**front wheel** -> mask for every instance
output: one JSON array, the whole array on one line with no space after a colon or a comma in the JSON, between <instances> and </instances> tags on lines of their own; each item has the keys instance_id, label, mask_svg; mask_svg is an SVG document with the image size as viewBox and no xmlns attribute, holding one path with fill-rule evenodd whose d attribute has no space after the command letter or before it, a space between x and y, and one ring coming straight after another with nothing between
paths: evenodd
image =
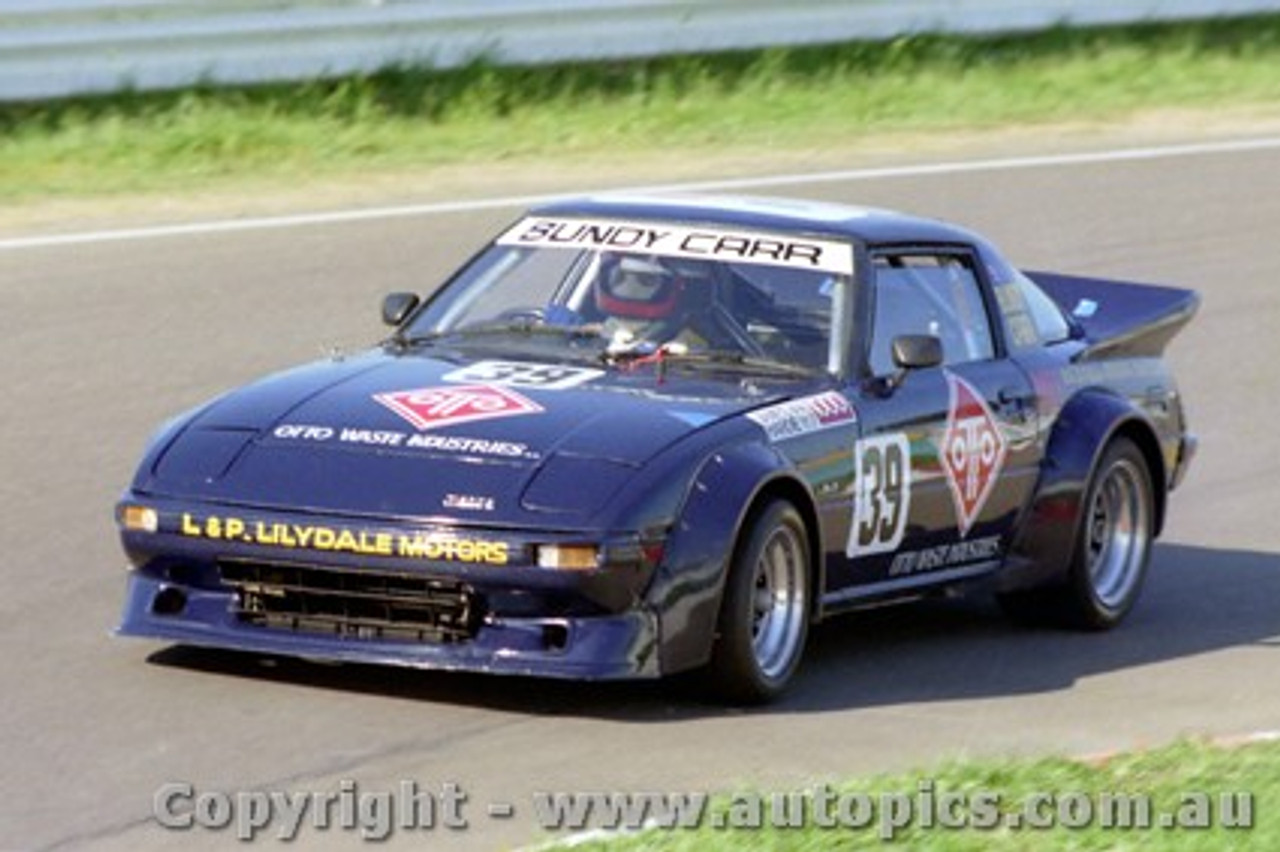
<instances>
[{"instance_id":1,"label":"front wheel","mask_svg":"<svg viewBox=\"0 0 1280 852\"><path fill-rule=\"evenodd\" d=\"M710 668L719 697L742 703L762 703L777 697L785 688L800 663L807 636L810 604L810 549L803 520L791 504L774 500L758 511L735 552L729 569Z\"/></svg>"}]
</instances>

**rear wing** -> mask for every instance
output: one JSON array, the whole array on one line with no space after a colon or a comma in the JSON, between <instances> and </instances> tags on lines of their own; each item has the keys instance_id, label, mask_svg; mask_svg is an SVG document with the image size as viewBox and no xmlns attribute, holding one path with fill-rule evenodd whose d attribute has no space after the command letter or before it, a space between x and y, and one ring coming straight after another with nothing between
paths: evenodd
<instances>
[{"instance_id":1,"label":"rear wing","mask_svg":"<svg viewBox=\"0 0 1280 852\"><path fill-rule=\"evenodd\" d=\"M1071 319L1087 345L1076 360L1113 357L1153 357L1161 355L1169 342L1194 316L1200 304L1199 294L1188 289L1029 271L1027 275L1053 299Z\"/></svg>"}]
</instances>

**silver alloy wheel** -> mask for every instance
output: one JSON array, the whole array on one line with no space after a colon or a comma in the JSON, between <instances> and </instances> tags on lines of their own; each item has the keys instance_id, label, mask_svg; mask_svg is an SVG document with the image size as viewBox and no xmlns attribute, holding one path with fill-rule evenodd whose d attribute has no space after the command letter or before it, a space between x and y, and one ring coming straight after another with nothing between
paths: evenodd
<instances>
[{"instance_id":1,"label":"silver alloy wheel","mask_svg":"<svg viewBox=\"0 0 1280 852\"><path fill-rule=\"evenodd\" d=\"M1131 459L1121 458L1107 470L1104 478L1095 491L1086 521L1088 525L1086 539L1088 572L1093 591L1101 605L1109 609L1120 608L1140 580L1151 533L1151 518L1143 474Z\"/></svg>"},{"instance_id":2,"label":"silver alloy wheel","mask_svg":"<svg viewBox=\"0 0 1280 852\"><path fill-rule=\"evenodd\" d=\"M785 674L794 661L804 632L806 612L804 547L796 530L787 525L779 525L772 530L755 566L752 600L752 640L754 656L761 672L766 678L773 679Z\"/></svg>"}]
</instances>

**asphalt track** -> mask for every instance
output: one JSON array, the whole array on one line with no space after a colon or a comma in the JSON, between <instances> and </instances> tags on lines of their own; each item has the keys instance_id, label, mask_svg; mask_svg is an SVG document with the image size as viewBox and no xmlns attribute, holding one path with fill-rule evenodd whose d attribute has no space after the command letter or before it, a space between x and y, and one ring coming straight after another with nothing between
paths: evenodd
<instances>
[{"instance_id":1,"label":"asphalt track","mask_svg":"<svg viewBox=\"0 0 1280 852\"><path fill-rule=\"evenodd\" d=\"M1016 168L855 175L761 191L891 206L953 219L987 232L1024 266L1187 285L1204 293L1203 312L1170 349L1203 449L1189 480L1175 498L1147 592L1130 622L1110 635L1084 635L1017 628L981 600L878 611L823 625L792 692L778 705L748 712L709 706L653 684L587 685L315 665L195 652L109 638L125 582L110 512L148 433L164 418L259 373L377 338L377 301L385 290L427 288L516 210L500 205L221 232L206 230L0 249L0 386L3 390L4 459L0 484L0 577L0 848L203 849L237 845L226 831L170 832L151 820L153 795L166 782L189 782L198 791L325 791L351 778L364 791L388 791L411 779L430 792L451 781L467 793L468 830L395 834L392 845L487 850L533 841L530 791L721 789L750 782L785 788L854 773L906 768L965 754L1087 753L1159 743L1184 735L1230 735L1280 728L1280 379L1280 251L1280 149L1264 147L1140 158L1038 163ZM352 847L352 832L310 832L304 848ZM489 817L490 802L512 804L513 817Z\"/></svg>"}]
</instances>

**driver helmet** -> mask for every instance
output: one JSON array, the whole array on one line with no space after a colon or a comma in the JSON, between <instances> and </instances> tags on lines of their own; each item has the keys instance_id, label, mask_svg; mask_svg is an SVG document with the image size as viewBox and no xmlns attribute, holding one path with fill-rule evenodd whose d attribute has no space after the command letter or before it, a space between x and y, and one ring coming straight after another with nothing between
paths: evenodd
<instances>
[{"instance_id":1,"label":"driver helmet","mask_svg":"<svg viewBox=\"0 0 1280 852\"><path fill-rule=\"evenodd\" d=\"M678 306L681 288L677 276L657 259L628 255L620 258L597 279L595 296L598 309L614 316L630 319L659 320L671 316Z\"/></svg>"}]
</instances>

